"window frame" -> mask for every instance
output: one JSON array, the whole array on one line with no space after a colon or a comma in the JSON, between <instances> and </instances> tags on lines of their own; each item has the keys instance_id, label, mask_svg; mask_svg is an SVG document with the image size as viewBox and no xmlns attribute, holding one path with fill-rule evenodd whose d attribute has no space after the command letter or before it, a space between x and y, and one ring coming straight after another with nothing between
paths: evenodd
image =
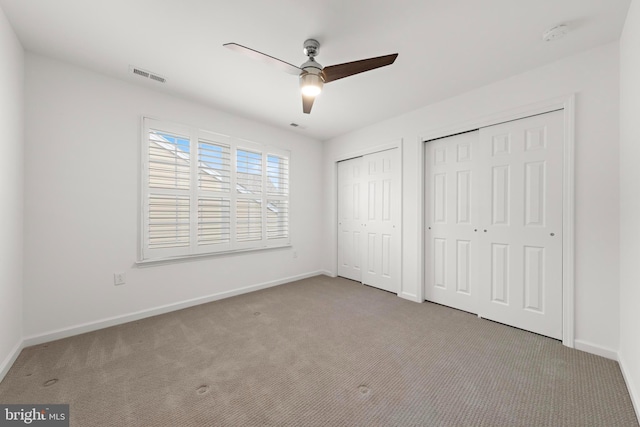
<instances>
[{"instance_id":1,"label":"window frame","mask_svg":"<svg viewBox=\"0 0 640 427\"><path fill-rule=\"evenodd\" d=\"M139 246L137 263L142 264L232 253L242 251L252 251L291 246L291 234L290 218L291 158L290 151L283 149L194 127L142 116L142 135L140 145L140 176L139 181L140 195L139 230L138 234ZM189 142L189 189L164 189L151 187L149 166L150 138L150 130L188 138ZM180 247L150 247L150 197L156 195L189 197L189 234L188 245ZM203 168L200 156L200 144L204 143L229 147L229 191L201 188L199 178L202 170L211 169L210 164ZM228 242L214 243L203 243L199 238L202 223L199 209L203 200L221 199L228 199L229 219ZM244 150L260 154L261 162L260 180L261 191L257 193L243 192L239 186L237 156L238 150ZM238 200L260 200L260 238L255 240L238 241ZM284 159L285 175L284 192L269 192L269 160L274 157ZM270 201L276 201L284 206L284 235L278 234L276 238L270 238L267 228L274 217L268 214L268 209L274 209L274 205L268 206Z\"/></svg>"}]
</instances>

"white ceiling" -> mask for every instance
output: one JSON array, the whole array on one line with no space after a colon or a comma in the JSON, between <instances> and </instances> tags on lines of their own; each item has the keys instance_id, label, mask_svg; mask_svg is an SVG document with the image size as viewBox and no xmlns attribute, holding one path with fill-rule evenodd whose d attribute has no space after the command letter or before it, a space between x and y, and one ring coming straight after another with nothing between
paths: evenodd
<instances>
[{"instance_id":1,"label":"white ceiling","mask_svg":"<svg viewBox=\"0 0 640 427\"><path fill-rule=\"evenodd\" d=\"M619 38L630 0L317 0L107 0L0 0L0 4L26 50L61 59L115 77L189 98L229 112L287 129L292 121L302 126L294 131L324 140L403 113ZM306 61L301 44L308 38L316 38L321 44L318 60L324 66L398 52L396 64L326 84L310 115L303 114L297 78L222 47L223 42L236 42L297 65ZM569 24L571 32L566 38L553 42L542 41L542 31L561 23ZM166 84L145 80L129 72L130 64L166 77Z\"/></svg>"}]
</instances>

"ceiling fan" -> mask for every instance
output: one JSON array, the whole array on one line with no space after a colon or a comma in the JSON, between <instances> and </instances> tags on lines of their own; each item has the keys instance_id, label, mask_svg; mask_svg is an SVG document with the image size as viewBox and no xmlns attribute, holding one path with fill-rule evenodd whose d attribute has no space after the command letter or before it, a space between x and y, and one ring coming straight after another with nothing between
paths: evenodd
<instances>
[{"instance_id":1,"label":"ceiling fan","mask_svg":"<svg viewBox=\"0 0 640 427\"><path fill-rule=\"evenodd\" d=\"M304 113L309 114L316 96L321 92L324 83L328 83L346 77L392 64L397 57L398 53L324 67L314 60L319 53L320 43L314 39L309 39L304 42L304 52L310 59L299 67L253 49L234 43L227 43L222 46L276 67L290 74L299 76L301 88Z\"/></svg>"}]
</instances>

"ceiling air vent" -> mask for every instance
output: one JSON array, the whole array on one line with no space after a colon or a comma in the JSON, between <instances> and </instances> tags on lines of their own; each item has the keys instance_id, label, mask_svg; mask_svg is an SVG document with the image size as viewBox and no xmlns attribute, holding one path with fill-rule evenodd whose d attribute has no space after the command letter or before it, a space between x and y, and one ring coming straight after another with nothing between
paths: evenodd
<instances>
[{"instance_id":1,"label":"ceiling air vent","mask_svg":"<svg viewBox=\"0 0 640 427\"><path fill-rule=\"evenodd\" d=\"M157 74L141 69L136 67L130 66L130 70L132 73L144 78L146 78L157 81L158 82L163 83L167 82L165 78Z\"/></svg>"},{"instance_id":2,"label":"ceiling air vent","mask_svg":"<svg viewBox=\"0 0 640 427\"><path fill-rule=\"evenodd\" d=\"M151 79L157 81L161 83L165 83L166 79L165 78L154 74L150 74L149 77Z\"/></svg>"},{"instance_id":3,"label":"ceiling air vent","mask_svg":"<svg viewBox=\"0 0 640 427\"><path fill-rule=\"evenodd\" d=\"M141 76L147 78L149 77L149 73L141 70L139 69L133 68L133 73Z\"/></svg>"}]
</instances>

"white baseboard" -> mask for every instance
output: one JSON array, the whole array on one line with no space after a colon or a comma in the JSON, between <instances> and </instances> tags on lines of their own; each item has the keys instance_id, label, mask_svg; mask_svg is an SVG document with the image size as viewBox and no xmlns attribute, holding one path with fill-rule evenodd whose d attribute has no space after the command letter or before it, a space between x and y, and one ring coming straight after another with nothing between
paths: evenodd
<instances>
[{"instance_id":1,"label":"white baseboard","mask_svg":"<svg viewBox=\"0 0 640 427\"><path fill-rule=\"evenodd\" d=\"M617 351L594 344L582 340L574 339L574 347L575 349L583 351L600 356L613 360L618 360L618 355Z\"/></svg>"},{"instance_id":2,"label":"white baseboard","mask_svg":"<svg viewBox=\"0 0 640 427\"><path fill-rule=\"evenodd\" d=\"M414 302L420 303L424 302L419 299L417 295L413 294L405 293L406 292L402 292L398 294L398 296L404 299Z\"/></svg>"},{"instance_id":3,"label":"white baseboard","mask_svg":"<svg viewBox=\"0 0 640 427\"><path fill-rule=\"evenodd\" d=\"M322 274L329 277L334 278L338 277L337 274L331 271L327 270L323 270L319 271L319 274Z\"/></svg>"},{"instance_id":4,"label":"white baseboard","mask_svg":"<svg viewBox=\"0 0 640 427\"><path fill-rule=\"evenodd\" d=\"M24 347L24 341L19 341L13 348L5 359L0 365L0 381L1 383L8 372L15 362Z\"/></svg>"},{"instance_id":5,"label":"white baseboard","mask_svg":"<svg viewBox=\"0 0 640 427\"><path fill-rule=\"evenodd\" d=\"M630 371L625 367L629 365L627 365L624 358L618 353L618 362L629 393L634 408L639 422L640 422L640 392L635 386L630 377L628 373Z\"/></svg>"},{"instance_id":6,"label":"white baseboard","mask_svg":"<svg viewBox=\"0 0 640 427\"><path fill-rule=\"evenodd\" d=\"M271 287L323 274L323 270L303 274L261 283L240 288L180 302L113 317L47 332L42 334L25 337L23 342L22 348L56 340L134 321L202 304Z\"/></svg>"}]
</instances>

